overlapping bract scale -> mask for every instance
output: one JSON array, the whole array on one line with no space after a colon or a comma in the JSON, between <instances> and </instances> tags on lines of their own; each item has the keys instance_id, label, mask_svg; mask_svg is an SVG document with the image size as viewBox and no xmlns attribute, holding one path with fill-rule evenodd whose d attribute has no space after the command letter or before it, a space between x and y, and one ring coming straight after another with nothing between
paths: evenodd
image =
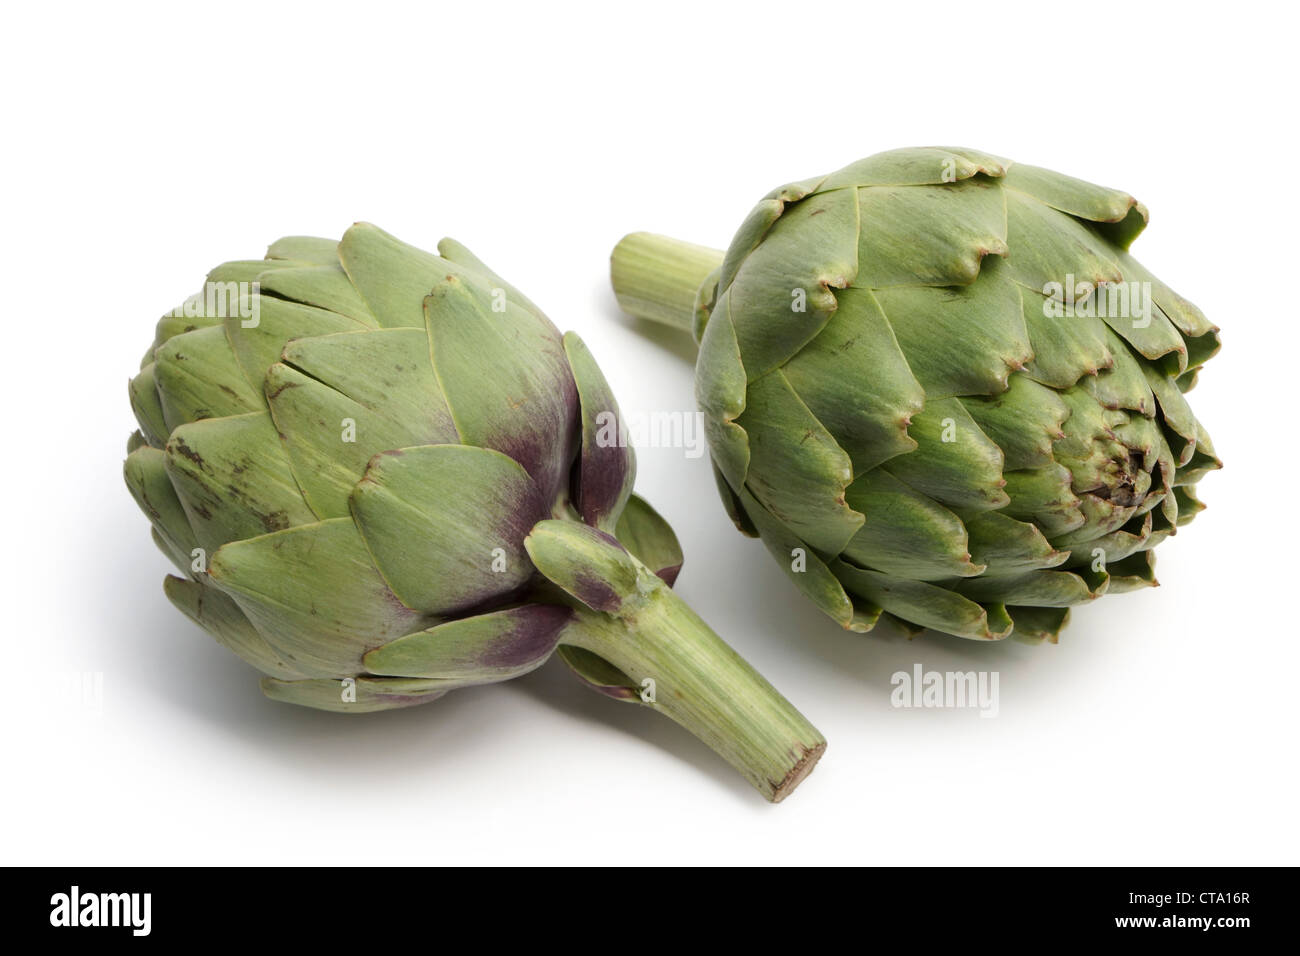
<instances>
[{"instance_id":1,"label":"overlapping bract scale","mask_svg":"<svg viewBox=\"0 0 1300 956\"><path fill-rule=\"evenodd\" d=\"M1154 583L1151 549L1203 507L1194 495L1195 481L1220 464L1184 396L1219 345L1217 329L1192 305L1142 267L1127 250L1147 222L1147 210L1128 194L969 150L924 147L876 155L827 176L785 186L762 200L741 227L707 293L696 380L722 495L738 527L761 537L801 590L842 625L861 631L885 614L910 629L930 628L975 639L1055 640L1072 604Z\"/></svg>"},{"instance_id":2,"label":"overlapping bract scale","mask_svg":"<svg viewBox=\"0 0 1300 956\"><path fill-rule=\"evenodd\" d=\"M508 679L536 667L552 654L572 612L552 599L544 599L523 541L536 524L570 508L591 526L614 534L670 583L682 561L672 529L631 491L636 466L626 444L600 441L598 432L618 417L611 391L581 339L560 334L538 308L456 242L444 239L438 256L422 252L367 224L357 224L339 241L293 236L272 244L266 259L230 262L212 271L202 293L159 321L155 340L129 390L139 428L127 446L126 484L154 526L155 540L184 576L167 579L167 595L187 615L267 676L262 686L274 698L326 709L363 712L429 701L457 687Z\"/></svg>"}]
</instances>

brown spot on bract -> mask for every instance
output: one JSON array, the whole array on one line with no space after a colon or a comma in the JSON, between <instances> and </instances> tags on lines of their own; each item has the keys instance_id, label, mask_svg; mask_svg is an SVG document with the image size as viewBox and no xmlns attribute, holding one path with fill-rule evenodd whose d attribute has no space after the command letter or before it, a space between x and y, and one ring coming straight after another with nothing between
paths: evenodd
<instances>
[{"instance_id":1,"label":"brown spot on bract","mask_svg":"<svg viewBox=\"0 0 1300 956\"><path fill-rule=\"evenodd\" d=\"M293 382L281 382L274 390L267 393L268 400L274 400L284 391L291 388L299 387L299 383Z\"/></svg>"},{"instance_id":2,"label":"brown spot on bract","mask_svg":"<svg viewBox=\"0 0 1300 956\"><path fill-rule=\"evenodd\" d=\"M272 532L287 529L290 525L286 511L281 510L267 514L259 514L258 517L261 522L268 532Z\"/></svg>"},{"instance_id":3,"label":"brown spot on bract","mask_svg":"<svg viewBox=\"0 0 1300 956\"><path fill-rule=\"evenodd\" d=\"M177 454L190 460L200 467L204 467L204 461L200 454L191 449L183 440L172 438L171 446Z\"/></svg>"}]
</instances>

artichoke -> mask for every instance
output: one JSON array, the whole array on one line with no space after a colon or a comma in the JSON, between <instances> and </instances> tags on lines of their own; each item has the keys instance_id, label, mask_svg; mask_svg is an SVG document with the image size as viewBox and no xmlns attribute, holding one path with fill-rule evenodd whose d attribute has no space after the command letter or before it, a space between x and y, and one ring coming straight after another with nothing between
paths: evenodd
<instances>
[{"instance_id":1,"label":"artichoke","mask_svg":"<svg viewBox=\"0 0 1300 956\"><path fill-rule=\"evenodd\" d=\"M1196 481L1221 463L1183 396L1219 345L1218 329L1132 257L1127 248L1147 223L1147 209L1125 193L967 149L919 148L881 153L824 176L781 187L758 202L725 253L641 232L624 238L612 255L612 284L625 311L692 331L699 345L696 384L720 494L738 528L761 539L806 596L843 627L865 632L884 614L913 632L927 628L971 639L1056 640L1073 604L1154 584L1152 549L1204 507L1195 496Z\"/></svg>"},{"instance_id":2,"label":"artichoke","mask_svg":"<svg viewBox=\"0 0 1300 956\"><path fill-rule=\"evenodd\" d=\"M635 467L631 450L599 438L617 406L590 352L573 333L562 336L540 310L457 243L445 239L434 257L371 226L358 223L339 241L289 237L273 244L265 260L230 262L212 271L202 293L164 317L129 393L139 428L128 443L127 486L153 524L155 541L185 575L166 578L165 593L180 610L264 674L261 687L272 699L355 714L424 703L457 688L509 680L558 655L585 683L615 699L647 703L703 739L771 800L781 800L809 772L825 747L821 734L670 591L682 560L673 530L632 490Z\"/></svg>"}]
</instances>

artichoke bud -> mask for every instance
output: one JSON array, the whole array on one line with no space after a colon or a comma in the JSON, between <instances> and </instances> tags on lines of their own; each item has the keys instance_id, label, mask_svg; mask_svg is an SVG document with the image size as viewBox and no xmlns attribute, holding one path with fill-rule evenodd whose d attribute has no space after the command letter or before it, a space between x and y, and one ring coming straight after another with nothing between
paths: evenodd
<instances>
[{"instance_id":1,"label":"artichoke bud","mask_svg":"<svg viewBox=\"0 0 1300 956\"><path fill-rule=\"evenodd\" d=\"M970 638L1055 639L1071 604L1154 582L1151 549L1199 511L1194 482L1220 464L1183 396L1219 345L1217 327L1133 259L1127 249L1146 224L1147 209L1127 194L971 150L927 148L880 153L833 173L776 189L756 205L724 254L646 233L629 235L613 252L611 277L621 304L633 314L692 331L700 347L695 385L723 498L739 528L760 535L806 596L844 626L861 631L885 613L911 629L926 627ZM791 571L788 553L803 547L808 563Z\"/></svg>"},{"instance_id":2,"label":"artichoke bud","mask_svg":"<svg viewBox=\"0 0 1300 956\"><path fill-rule=\"evenodd\" d=\"M693 671L703 667L720 687L734 681L737 700L703 708L694 700L659 708L704 738L774 800L789 792L789 767L825 746L818 733L697 619L689 621L668 588L682 562L677 539L663 518L632 492L636 465L630 448L598 439L599 424L619 409L591 353L575 334L562 335L536 306L456 242L444 239L436 256L411 247L369 224L356 224L339 241L291 236L272 245L265 259L226 263L211 272L203 290L157 323L155 342L128 390L140 430L128 444L127 486L154 525L155 540L184 576L167 578L166 593L179 609L263 673L267 696L326 710L361 712L420 704L456 688L511 679L542 665L562 642L575 648L562 658L589 684L594 672L610 687L648 670L662 684L710 692ZM651 591L662 591L633 632L617 617ZM755 733L770 745L756 753L747 739ZM678 655L673 641L690 643L698 652Z\"/></svg>"}]
</instances>

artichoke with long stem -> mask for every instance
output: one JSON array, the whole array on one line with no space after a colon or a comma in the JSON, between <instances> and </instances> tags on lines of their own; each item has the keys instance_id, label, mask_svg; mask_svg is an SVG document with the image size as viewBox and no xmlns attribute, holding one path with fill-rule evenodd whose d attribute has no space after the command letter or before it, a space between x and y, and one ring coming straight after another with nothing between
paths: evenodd
<instances>
[{"instance_id":1,"label":"artichoke with long stem","mask_svg":"<svg viewBox=\"0 0 1300 956\"><path fill-rule=\"evenodd\" d=\"M821 735L672 592L682 556L672 529L633 490L635 463L630 448L599 439L617 404L591 354L575 334L561 335L537 307L454 241L443 240L438 257L406 245L373 226L358 223L339 241L291 237L272 244L266 259L225 263L210 274L203 293L163 318L129 394L140 428L130 439L125 469L128 487L153 524L155 540L183 573L164 582L169 599L219 641L263 672L263 691L273 699L355 714L425 703L457 688L507 680L531 671L555 653L587 684L615 699L645 703L681 724L725 758L771 801L781 800L811 769L826 746Z\"/></svg>"},{"instance_id":2,"label":"artichoke with long stem","mask_svg":"<svg viewBox=\"0 0 1300 956\"><path fill-rule=\"evenodd\" d=\"M1147 224L1147 209L1127 194L967 149L923 148L880 153L831 174L778 188L757 204L725 253L642 232L627 236L612 253L613 287L626 312L693 332L699 345L696 384L721 497L741 531L759 536L804 594L846 629L869 630L884 613L912 631L928 628L973 639L1055 640L1075 603L1154 584L1152 548L1201 510L1194 485L1220 462L1185 398L1202 366L1219 348L1218 328L1129 254L1129 245Z\"/></svg>"}]
</instances>

